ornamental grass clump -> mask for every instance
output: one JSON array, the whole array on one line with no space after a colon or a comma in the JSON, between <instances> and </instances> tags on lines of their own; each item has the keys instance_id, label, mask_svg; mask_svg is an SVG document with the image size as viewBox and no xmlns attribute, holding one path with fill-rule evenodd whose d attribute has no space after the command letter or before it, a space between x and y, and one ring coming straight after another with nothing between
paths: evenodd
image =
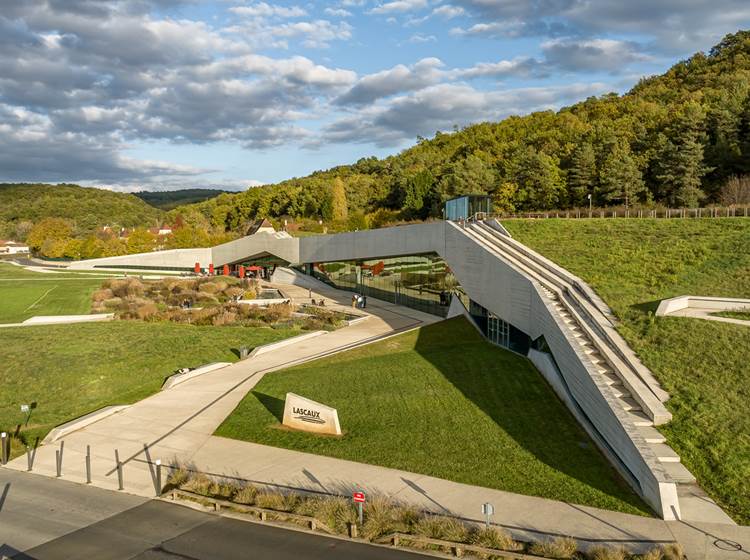
<instances>
[{"instance_id":1,"label":"ornamental grass clump","mask_svg":"<svg viewBox=\"0 0 750 560\"><path fill-rule=\"evenodd\" d=\"M591 560L626 560L629 556L623 547L615 547L595 546L588 550L587 557Z\"/></svg>"},{"instance_id":2,"label":"ornamental grass clump","mask_svg":"<svg viewBox=\"0 0 750 560\"><path fill-rule=\"evenodd\" d=\"M314 517L333 530L339 533L345 534L348 530L349 525L355 523L357 519L357 512L352 503L349 499L338 497L331 498L315 498L308 500L312 506L310 515Z\"/></svg>"},{"instance_id":3,"label":"ornamental grass clump","mask_svg":"<svg viewBox=\"0 0 750 560\"><path fill-rule=\"evenodd\" d=\"M428 515L423 518L413 527L416 534L430 538L460 542L467 542L469 535L469 531L466 525L457 519L435 515Z\"/></svg>"},{"instance_id":4,"label":"ornamental grass clump","mask_svg":"<svg viewBox=\"0 0 750 560\"><path fill-rule=\"evenodd\" d=\"M369 540L373 540L381 536L389 534L393 532L397 529L397 525L394 514L395 510L393 502L386 498L379 496L375 496L369 500L365 509L364 518L364 523L362 529L362 536Z\"/></svg>"},{"instance_id":5,"label":"ornamental grass clump","mask_svg":"<svg viewBox=\"0 0 750 560\"><path fill-rule=\"evenodd\" d=\"M501 529L494 527L482 527L471 533L470 543L483 547L501 550L508 550L513 551L522 548L520 544L515 542L509 533Z\"/></svg>"},{"instance_id":6,"label":"ornamental grass clump","mask_svg":"<svg viewBox=\"0 0 750 560\"><path fill-rule=\"evenodd\" d=\"M258 494L258 489L251 485L245 485L237 489L233 497L234 502L246 505L254 505L256 497Z\"/></svg>"},{"instance_id":7,"label":"ornamental grass clump","mask_svg":"<svg viewBox=\"0 0 750 560\"><path fill-rule=\"evenodd\" d=\"M299 502L299 496L292 494L286 494L278 492L259 492L255 498L255 505L261 508L290 513L294 511Z\"/></svg>"},{"instance_id":8,"label":"ornamental grass clump","mask_svg":"<svg viewBox=\"0 0 750 560\"><path fill-rule=\"evenodd\" d=\"M190 474L186 468L180 465L179 467L171 469L171 470L167 478L167 485L171 487L180 488L187 482L190 477Z\"/></svg>"},{"instance_id":9,"label":"ornamental grass clump","mask_svg":"<svg viewBox=\"0 0 750 560\"><path fill-rule=\"evenodd\" d=\"M569 537L557 537L551 540L536 542L531 545L530 550L531 554L548 558L563 560L572 558L578 550L578 546L576 541Z\"/></svg>"},{"instance_id":10,"label":"ornamental grass clump","mask_svg":"<svg viewBox=\"0 0 750 560\"><path fill-rule=\"evenodd\" d=\"M661 550L664 558L664 560L682 560L685 556L683 548L680 544L676 542L661 546Z\"/></svg>"}]
</instances>

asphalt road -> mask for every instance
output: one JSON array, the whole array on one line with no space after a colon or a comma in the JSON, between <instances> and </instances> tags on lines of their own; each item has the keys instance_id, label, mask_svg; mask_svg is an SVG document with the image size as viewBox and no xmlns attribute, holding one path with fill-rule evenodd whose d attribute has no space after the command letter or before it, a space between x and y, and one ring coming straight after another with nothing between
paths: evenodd
<instances>
[{"instance_id":1,"label":"asphalt road","mask_svg":"<svg viewBox=\"0 0 750 560\"><path fill-rule=\"evenodd\" d=\"M0 469L0 556L21 560L93 559L100 560L235 560L269 559L274 560L326 559L339 560L350 559L417 560L425 556L296 531L224 518L164 502L154 501L30 474Z\"/></svg>"}]
</instances>

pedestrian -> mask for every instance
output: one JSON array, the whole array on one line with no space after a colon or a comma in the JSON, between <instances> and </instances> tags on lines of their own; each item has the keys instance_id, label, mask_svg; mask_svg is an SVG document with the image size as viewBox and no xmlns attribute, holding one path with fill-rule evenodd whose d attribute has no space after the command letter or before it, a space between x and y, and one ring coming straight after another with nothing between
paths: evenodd
<instances>
[{"instance_id":1,"label":"pedestrian","mask_svg":"<svg viewBox=\"0 0 750 560\"><path fill-rule=\"evenodd\" d=\"M366 296L363 295L362 298L362 308L366 308L367 301Z\"/></svg>"},{"instance_id":2,"label":"pedestrian","mask_svg":"<svg viewBox=\"0 0 750 560\"><path fill-rule=\"evenodd\" d=\"M309 288L308 293L308 298L311 299L312 299L312 292L311 288Z\"/></svg>"},{"instance_id":3,"label":"pedestrian","mask_svg":"<svg viewBox=\"0 0 750 560\"><path fill-rule=\"evenodd\" d=\"M357 299L357 295L355 294L352 295L352 300L351 304L352 308L354 308L356 307Z\"/></svg>"}]
</instances>

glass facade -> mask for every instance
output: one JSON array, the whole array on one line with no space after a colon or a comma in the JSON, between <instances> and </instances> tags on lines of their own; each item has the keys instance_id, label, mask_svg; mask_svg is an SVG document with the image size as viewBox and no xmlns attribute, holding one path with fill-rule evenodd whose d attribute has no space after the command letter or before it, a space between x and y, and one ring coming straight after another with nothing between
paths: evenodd
<instances>
[{"instance_id":1,"label":"glass facade","mask_svg":"<svg viewBox=\"0 0 750 560\"><path fill-rule=\"evenodd\" d=\"M470 314L474 319L476 324L487 338L492 342L498 345L523 355L527 355L531 344L530 337L512 325L495 315L479 304L471 300L469 307Z\"/></svg>"},{"instance_id":2,"label":"glass facade","mask_svg":"<svg viewBox=\"0 0 750 560\"><path fill-rule=\"evenodd\" d=\"M483 195L467 195L445 201L444 218L452 221L463 220L471 217L478 213L483 213L488 214L492 213L492 201L491 197Z\"/></svg>"},{"instance_id":3,"label":"glass facade","mask_svg":"<svg viewBox=\"0 0 750 560\"><path fill-rule=\"evenodd\" d=\"M336 287L440 316L446 317L453 294L459 297L465 302L469 301L452 272L441 257L435 254L429 254L378 259L321 263L315 263L306 267L306 272Z\"/></svg>"}]
</instances>

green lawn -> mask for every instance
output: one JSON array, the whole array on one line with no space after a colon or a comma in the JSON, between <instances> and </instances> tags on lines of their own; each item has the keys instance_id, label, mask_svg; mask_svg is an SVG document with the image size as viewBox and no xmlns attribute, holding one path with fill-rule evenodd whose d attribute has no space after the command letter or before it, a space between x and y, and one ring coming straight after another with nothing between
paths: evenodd
<instances>
[{"instance_id":1,"label":"green lawn","mask_svg":"<svg viewBox=\"0 0 750 560\"><path fill-rule=\"evenodd\" d=\"M667 405L675 417L670 424L660 428L704 489L740 523L750 524L750 414L746 411L750 394L750 327L689 318L652 316L659 300L685 294L750 298L750 219L730 219L678 219L508 220L503 223L516 238L588 281L621 319L619 330L672 396Z\"/></svg>"},{"instance_id":2,"label":"green lawn","mask_svg":"<svg viewBox=\"0 0 750 560\"><path fill-rule=\"evenodd\" d=\"M19 267L0 262L0 323L20 322L36 315L52 315L85 314L90 313L91 295L102 283L103 279L88 278L70 274L46 273L31 272Z\"/></svg>"},{"instance_id":3,"label":"green lawn","mask_svg":"<svg viewBox=\"0 0 750 560\"><path fill-rule=\"evenodd\" d=\"M267 375L217 430L217 435L415 472L481 486L634 513L643 513L649 510L621 481L533 366L525 358L488 344L464 318L456 318L315 362ZM289 390L337 408L344 435L340 438L319 436L279 428L284 396Z\"/></svg>"},{"instance_id":4,"label":"green lawn","mask_svg":"<svg viewBox=\"0 0 750 560\"><path fill-rule=\"evenodd\" d=\"M146 323L134 321L9 328L0 330L0 429L13 430L23 419L19 405L34 402L38 405L23 433L28 441L33 443L35 437L43 438L50 429L57 425L107 405L132 403L158 391L165 379L180 367L193 367L216 361L236 361L237 357L233 350L243 346L252 347L294 335L296 331L285 329L230 327L201 327L170 323Z\"/></svg>"}]
</instances>

